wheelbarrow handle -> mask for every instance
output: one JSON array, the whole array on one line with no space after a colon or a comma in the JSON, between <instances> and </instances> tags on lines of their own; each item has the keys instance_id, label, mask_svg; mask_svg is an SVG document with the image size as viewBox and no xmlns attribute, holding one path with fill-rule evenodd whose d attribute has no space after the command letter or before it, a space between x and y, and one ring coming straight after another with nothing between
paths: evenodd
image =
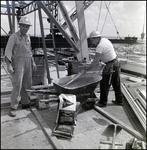
<instances>
[{"instance_id":1,"label":"wheelbarrow handle","mask_svg":"<svg viewBox=\"0 0 147 150\"><path fill-rule=\"evenodd\" d=\"M78 73L80 74L77 74L77 76L75 76L68 82L64 85L62 86L64 87L71 83L72 82L80 76L82 75L82 73Z\"/></svg>"},{"instance_id":2,"label":"wheelbarrow handle","mask_svg":"<svg viewBox=\"0 0 147 150\"><path fill-rule=\"evenodd\" d=\"M34 93L38 93L49 94L58 95L60 94L55 91L47 90L30 90L28 89L25 91Z\"/></svg>"}]
</instances>

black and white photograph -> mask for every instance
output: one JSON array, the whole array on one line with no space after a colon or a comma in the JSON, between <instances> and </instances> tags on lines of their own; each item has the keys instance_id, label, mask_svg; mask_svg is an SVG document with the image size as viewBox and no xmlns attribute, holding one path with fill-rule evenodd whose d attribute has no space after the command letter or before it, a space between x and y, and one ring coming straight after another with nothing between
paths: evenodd
<instances>
[{"instance_id":1,"label":"black and white photograph","mask_svg":"<svg viewBox=\"0 0 147 150\"><path fill-rule=\"evenodd\" d=\"M102 1L84 0L82 1L1 1L1 86L1 149L146 149L146 1Z\"/></svg>"}]
</instances>

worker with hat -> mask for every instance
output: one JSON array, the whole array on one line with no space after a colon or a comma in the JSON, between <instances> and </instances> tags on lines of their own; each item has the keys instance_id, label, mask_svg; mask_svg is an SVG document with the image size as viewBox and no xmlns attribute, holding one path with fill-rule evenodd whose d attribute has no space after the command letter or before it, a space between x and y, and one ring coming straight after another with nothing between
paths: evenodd
<instances>
[{"instance_id":1,"label":"worker with hat","mask_svg":"<svg viewBox=\"0 0 147 150\"><path fill-rule=\"evenodd\" d=\"M100 100L96 105L100 107L106 107L108 99L108 95L110 86L112 85L115 93L115 100L112 100L113 103L117 105L123 105L123 97L120 84L120 79L119 70L120 72L119 64L116 53L112 44L107 38L103 38L99 32L97 31L92 31L89 36L91 43L92 44L96 47L96 51L95 56L92 63L88 66L89 68L98 61L101 61L106 64L103 70L102 75L102 79L100 82Z\"/></svg>"},{"instance_id":2,"label":"worker with hat","mask_svg":"<svg viewBox=\"0 0 147 150\"><path fill-rule=\"evenodd\" d=\"M9 37L5 50L5 60L7 65L7 69L10 74L11 74L12 79L12 83L13 89L12 87L10 106L11 108L9 114L10 116L15 117L17 112L18 104L21 103L23 109L29 108L31 106L35 105L35 103L30 102L30 95L31 94L27 93L26 89L31 89L32 83L32 69L36 70L37 68L32 55L31 48L31 44L30 37L27 33L31 25L29 18L25 17L21 17L19 21L19 26L20 30L15 33L14 33Z\"/></svg>"}]
</instances>

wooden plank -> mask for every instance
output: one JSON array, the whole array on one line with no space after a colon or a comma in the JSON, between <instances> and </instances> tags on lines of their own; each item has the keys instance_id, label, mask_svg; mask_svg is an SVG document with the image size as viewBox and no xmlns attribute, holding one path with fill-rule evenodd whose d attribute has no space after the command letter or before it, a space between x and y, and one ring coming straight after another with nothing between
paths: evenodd
<instances>
[{"instance_id":1,"label":"wooden plank","mask_svg":"<svg viewBox=\"0 0 147 150\"><path fill-rule=\"evenodd\" d=\"M38 89L51 88L54 88L54 85L52 84L47 84L45 85L40 85L32 86L31 89L35 89L33 90Z\"/></svg>"},{"instance_id":2,"label":"wooden plank","mask_svg":"<svg viewBox=\"0 0 147 150\"><path fill-rule=\"evenodd\" d=\"M113 141L100 141L101 144L110 144L111 146L112 142ZM115 146L116 145L124 146L123 145L122 143L115 142Z\"/></svg>"},{"instance_id":3,"label":"wooden plank","mask_svg":"<svg viewBox=\"0 0 147 150\"><path fill-rule=\"evenodd\" d=\"M55 95L60 95L54 90L55 91L51 90L26 90L27 92L36 93L46 94Z\"/></svg>"},{"instance_id":4,"label":"wooden plank","mask_svg":"<svg viewBox=\"0 0 147 150\"><path fill-rule=\"evenodd\" d=\"M57 137L52 135L52 131L42 117L38 111L35 107L31 107L31 109L30 107L31 111L34 115L41 126L43 131L44 132L46 136L50 143L51 142L52 143L55 149L63 149L63 147L60 143L58 139L56 138Z\"/></svg>"},{"instance_id":5,"label":"wooden plank","mask_svg":"<svg viewBox=\"0 0 147 150\"><path fill-rule=\"evenodd\" d=\"M95 105L94 104L94 109L98 112L100 113L113 122L121 125L121 127L132 135L136 137L141 140L145 140L145 136L144 138L143 135L142 135L138 132L127 125L120 120L116 118L112 115L109 113L105 111L99 107Z\"/></svg>"},{"instance_id":6,"label":"wooden plank","mask_svg":"<svg viewBox=\"0 0 147 150\"><path fill-rule=\"evenodd\" d=\"M127 80L139 83L143 80L142 79L134 77L129 77L129 79Z\"/></svg>"},{"instance_id":7,"label":"wooden plank","mask_svg":"<svg viewBox=\"0 0 147 150\"><path fill-rule=\"evenodd\" d=\"M11 94L12 88L13 87L8 88L8 87L4 88L1 88L1 95L4 95Z\"/></svg>"},{"instance_id":8,"label":"wooden plank","mask_svg":"<svg viewBox=\"0 0 147 150\"><path fill-rule=\"evenodd\" d=\"M4 107L2 108L6 107L10 107L10 100L11 94L10 97L1 97L1 108ZM36 102L37 98L36 96L32 95L30 97L30 101L32 102Z\"/></svg>"}]
</instances>

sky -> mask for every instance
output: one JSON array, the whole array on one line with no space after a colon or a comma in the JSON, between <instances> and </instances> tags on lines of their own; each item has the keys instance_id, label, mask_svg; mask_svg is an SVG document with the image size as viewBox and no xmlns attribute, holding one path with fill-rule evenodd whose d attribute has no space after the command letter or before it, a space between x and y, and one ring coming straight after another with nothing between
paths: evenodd
<instances>
[{"instance_id":1,"label":"sky","mask_svg":"<svg viewBox=\"0 0 147 150\"><path fill-rule=\"evenodd\" d=\"M101 34L102 36L109 37L118 37L117 31L118 32L120 37L130 36L134 36L140 38L141 34L143 30L143 24L144 26L144 31L146 34L146 1L95 1L84 11L85 21L86 32L87 38L93 30L98 30ZM30 29L28 33L31 35L41 36L39 21L38 12L36 12L36 32L34 29L34 13L29 14L27 15L30 19L32 23L32 27ZM69 16L76 8L75 1L62 1L65 6L65 7L69 13ZM1 15L1 26L7 33L11 30L9 28L8 17L7 15ZM78 23L77 20L73 22L74 27L75 26L77 34L79 35L78 27ZM46 19L43 20L44 26L45 28L49 27L49 25L46 20ZM61 15L60 10L59 8L59 13L61 21L61 25L64 20L62 14ZM108 10L105 5L109 6L109 11L110 13L107 12ZM5 34L2 29L0 34L5 35ZM70 33L68 29L66 31L70 36ZM45 34L47 34L50 32L45 30ZM43 14L44 18L46 15L44 12ZM17 25L15 30L19 30L18 29ZM0 3L5 3L5 0ZM69 11L72 10L71 12ZM107 18L106 16L107 13Z\"/></svg>"}]
</instances>

